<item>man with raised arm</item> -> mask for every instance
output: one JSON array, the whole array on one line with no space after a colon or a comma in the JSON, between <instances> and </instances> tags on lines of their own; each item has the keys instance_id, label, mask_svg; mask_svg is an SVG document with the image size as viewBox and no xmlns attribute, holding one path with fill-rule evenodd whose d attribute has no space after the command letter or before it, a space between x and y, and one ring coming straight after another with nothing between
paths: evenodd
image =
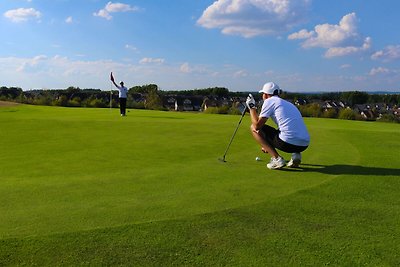
<instances>
[{"instance_id":1,"label":"man with raised arm","mask_svg":"<svg viewBox=\"0 0 400 267\"><path fill-rule=\"evenodd\" d=\"M111 73L110 78L112 82L119 91L119 98L120 112L121 116L126 116L126 109L127 95L128 89L124 86L124 82L122 81L120 81L120 85L116 84L112 72Z\"/></svg>"}]
</instances>

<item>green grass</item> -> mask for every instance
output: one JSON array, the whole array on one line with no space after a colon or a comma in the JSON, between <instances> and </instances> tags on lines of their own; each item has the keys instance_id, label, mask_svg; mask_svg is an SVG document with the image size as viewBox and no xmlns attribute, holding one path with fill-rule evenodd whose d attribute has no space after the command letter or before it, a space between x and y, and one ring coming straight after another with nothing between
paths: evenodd
<instances>
[{"instance_id":1,"label":"green grass","mask_svg":"<svg viewBox=\"0 0 400 267\"><path fill-rule=\"evenodd\" d=\"M118 117L118 110L44 107L32 106L0 107L0 266L27 265L52 266L108 265L153 266L184 265L207 266L294 266L302 265L369 266L400 266L400 160L398 156L400 149L400 125L393 124L321 119L305 119L312 138L311 146L303 155L304 164L301 169L285 169L281 171L271 171L266 168L267 158L252 139L249 132L249 117L245 117L226 158L228 162L222 163L216 160L222 156L240 116L131 110L125 118ZM263 162L254 161L256 156L263 157Z\"/></svg>"}]
</instances>

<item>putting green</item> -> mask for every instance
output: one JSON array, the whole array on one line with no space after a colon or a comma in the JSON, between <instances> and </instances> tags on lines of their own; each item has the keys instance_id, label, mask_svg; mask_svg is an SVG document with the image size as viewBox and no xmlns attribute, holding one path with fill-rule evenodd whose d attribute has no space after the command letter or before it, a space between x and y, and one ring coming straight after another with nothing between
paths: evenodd
<instances>
[{"instance_id":1,"label":"putting green","mask_svg":"<svg viewBox=\"0 0 400 267\"><path fill-rule=\"evenodd\" d=\"M335 164L358 165L363 156L362 146L357 145L348 136L349 126L353 132L364 131L380 131L384 136L385 128L363 123L332 120L306 119L312 141L311 146L303 155L304 169L273 171L266 169L267 156L261 153L258 147L249 134L249 116L245 117L226 157L227 163L216 160L223 154L240 117L232 116L136 110L131 110L127 117L119 118L117 110L25 106L0 107L0 215L0 238L19 237L77 231L180 218L261 203L324 183L339 176L331 169ZM258 155L263 161L254 160ZM283 154L288 160L289 154Z\"/></svg>"}]
</instances>

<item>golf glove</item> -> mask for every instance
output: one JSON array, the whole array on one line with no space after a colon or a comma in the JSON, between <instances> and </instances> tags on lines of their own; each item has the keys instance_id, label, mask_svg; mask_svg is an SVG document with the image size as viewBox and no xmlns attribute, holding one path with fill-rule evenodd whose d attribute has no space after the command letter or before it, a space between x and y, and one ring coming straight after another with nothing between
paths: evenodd
<instances>
[{"instance_id":1,"label":"golf glove","mask_svg":"<svg viewBox=\"0 0 400 267\"><path fill-rule=\"evenodd\" d=\"M246 101L246 105L248 108L249 109L255 109L256 107L256 105L254 97L253 98L252 94L248 94L250 95L248 96Z\"/></svg>"}]
</instances>

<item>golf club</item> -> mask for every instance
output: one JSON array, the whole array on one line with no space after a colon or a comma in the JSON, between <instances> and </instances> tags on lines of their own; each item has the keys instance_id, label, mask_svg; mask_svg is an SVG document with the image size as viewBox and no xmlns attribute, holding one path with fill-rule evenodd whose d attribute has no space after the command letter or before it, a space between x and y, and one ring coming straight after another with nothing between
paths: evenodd
<instances>
[{"instance_id":1,"label":"golf club","mask_svg":"<svg viewBox=\"0 0 400 267\"><path fill-rule=\"evenodd\" d=\"M236 133L239 127L246 112L247 108L246 105L242 112L241 117L232 136L228 145L222 158L217 159L222 162L226 162L225 158L228 151Z\"/></svg>"}]
</instances>

